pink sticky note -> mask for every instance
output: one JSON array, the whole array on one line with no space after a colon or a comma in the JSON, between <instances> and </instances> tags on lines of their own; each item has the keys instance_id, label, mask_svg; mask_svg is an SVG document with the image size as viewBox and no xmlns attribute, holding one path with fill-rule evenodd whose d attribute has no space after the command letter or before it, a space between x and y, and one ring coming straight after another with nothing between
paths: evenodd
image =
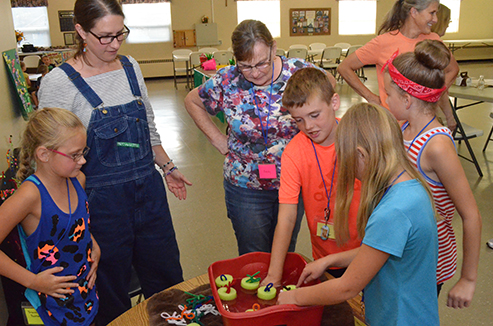
<instances>
[{"instance_id":1,"label":"pink sticky note","mask_svg":"<svg viewBox=\"0 0 493 326\"><path fill-rule=\"evenodd\" d=\"M275 164L258 164L259 173L260 179L274 179L277 177L276 168Z\"/></svg>"}]
</instances>

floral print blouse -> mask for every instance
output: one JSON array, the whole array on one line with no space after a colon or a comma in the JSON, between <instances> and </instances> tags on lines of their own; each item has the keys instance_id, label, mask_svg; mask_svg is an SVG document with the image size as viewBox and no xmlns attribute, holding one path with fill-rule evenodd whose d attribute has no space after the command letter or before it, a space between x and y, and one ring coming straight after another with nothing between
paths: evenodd
<instances>
[{"instance_id":1,"label":"floral print blouse","mask_svg":"<svg viewBox=\"0 0 493 326\"><path fill-rule=\"evenodd\" d=\"M199 95L209 114L215 115L222 111L229 126L228 143L229 152L225 159L223 167L224 178L233 185L256 190L278 190L280 183L281 156L286 144L299 132L296 124L287 110L282 107L281 100L287 81L296 70L307 67L315 67L302 59L281 57L283 64L281 74L273 83L265 86L257 86L245 79L236 66L229 66L219 70L216 75L211 78L199 87ZM277 177L270 179L259 177L259 164L275 164Z\"/></svg>"}]
</instances>

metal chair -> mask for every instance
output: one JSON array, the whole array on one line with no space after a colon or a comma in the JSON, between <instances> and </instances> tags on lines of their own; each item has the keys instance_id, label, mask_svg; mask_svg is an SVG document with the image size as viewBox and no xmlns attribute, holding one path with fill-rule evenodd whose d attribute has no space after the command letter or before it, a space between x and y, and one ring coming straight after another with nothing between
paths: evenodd
<instances>
[{"instance_id":1,"label":"metal chair","mask_svg":"<svg viewBox=\"0 0 493 326\"><path fill-rule=\"evenodd\" d=\"M488 145L491 140L493 140L491 137L493 133L493 125L492 128L490 130L489 134L482 151L484 152L487 148ZM490 115L491 118L493 118L493 112L491 112Z\"/></svg>"},{"instance_id":2,"label":"metal chair","mask_svg":"<svg viewBox=\"0 0 493 326\"><path fill-rule=\"evenodd\" d=\"M479 137L483 135L483 130L478 129L461 122L457 114L457 110L471 105L458 106L458 99L456 96L454 99L454 103L450 102L454 118L457 123L457 127L453 134L453 138L461 144L463 140L465 144L470 156L470 158L458 153L458 156L474 164L480 177L484 176L483 174L473 150L469 142L469 139Z\"/></svg>"},{"instance_id":3,"label":"metal chair","mask_svg":"<svg viewBox=\"0 0 493 326\"><path fill-rule=\"evenodd\" d=\"M174 50L172 53L173 64L174 82L175 89L177 89L177 82L178 84L177 77L180 76L176 73L185 73L187 88L189 88L189 68L188 66L190 58L190 53L193 52L189 49L177 49L179 50ZM181 63L185 63L186 67L178 67L178 63Z\"/></svg>"},{"instance_id":4,"label":"metal chair","mask_svg":"<svg viewBox=\"0 0 493 326\"><path fill-rule=\"evenodd\" d=\"M191 52L189 58L188 74L191 81L191 85L189 86L193 86L195 85L194 74L194 69L198 67L200 67L201 63L200 58L202 54L202 52L198 51L194 52ZM191 90L194 87L190 87Z\"/></svg>"},{"instance_id":5,"label":"metal chair","mask_svg":"<svg viewBox=\"0 0 493 326\"><path fill-rule=\"evenodd\" d=\"M337 43L333 46L338 47L340 47L342 50L342 54L345 56L347 56L347 53L350 46L351 48L351 44L344 42L339 42L341 43Z\"/></svg>"},{"instance_id":6,"label":"metal chair","mask_svg":"<svg viewBox=\"0 0 493 326\"><path fill-rule=\"evenodd\" d=\"M281 48L277 48L276 53L277 56L286 56L286 52L285 50Z\"/></svg>"},{"instance_id":7,"label":"metal chair","mask_svg":"<svg viewBox=\"0 0 493 326\"><path fill-rule=\"evenodd\" d=\"M287 56L288 58L293 57L297 58L306 59L308 54L308 50L305 48L290 48L287 53Z\"/></svg>"},{"instance_id":8,"label":"metal chair","mask_svg":"<svg viewBox=\"0 0 493 326\"><path fill-rule=\"evenodd\" d=\"M137 304L141 302L143 298L143 294L138 277L138 276L132 264L131 269L131 275L128 294L130 298L132 298L136 296L138 296L137 303L136 301Z\"/></svg>"},{"instance_id":9,"label":"metal chair","mask_svg":"<svg viewBox=\"0 0 493 326\"><path fill-rule=\"evenodd\" d=\"M315 62L315 57L319 55L322 55L323 49L327 47L325 43L312 43L309 45L308 56L308 60L313 63Z\"/></svg>"},{"instance_id":10,"label":"metal chair","mask_svg":"<svg viewBox=\"0 0 493 326\"><path fill-rule=\"evenodd\" d=\"M361 47L363 46L361 45L351 45L347 50L347 52L345 56L346 57L347 57Z\"/></svg>"},{"instance_id":11,"label":"metal chair","mask_svg":"<svg viewBox=\"0 0 493 326\"><path fill-rule=\"evenodd\" d=\"M325 43L312 43L309 45L309 49L312 50L322 50L326 47L327 47Z\"/></svg>"},{"instance_id":12,"label":"metal chair","mask_svg":"<svg viewBox=\"0 0 493 326\"><path fill-rule=\"evenodd\" d=\"M36 72L40 62L41 58L39 55L27 55L29 56L25 56L22 61L25 63L26 67L26 69L32 72Z\"/></svg>"},{"instance_id":13,"label":"metal chair","mask_svg":"<svg viewBox=\"0 0 493 326\"><path fill-rule=\"evenodd\" d=\"M300 48L308 50L308 47L306 45L302 44L294 44L290 46L289 49Z\"/></svg>"},{"instance_id":14,"label":"metal chair","mask_svg":"<svg viewBox=\"0 0 493 326\"><path fill-rule=\"evenodd\" d=\"M189 65L190 69L192 69L198 66L200 66L201 62L200 63L200 58L202 54L202 52L198 51L194 52L191 52L189 58Z\"/></svg>"},{"instance_id":15,"label":"metal chair","mask_svg":"<svg viewBox=\"0 0 493 326\"><path fill-rule=\"evenodd\" d=\"M213 52L213 57L215 60L217 65L229 65L230 61L234 57L232 52L227 50L220 50Z\"/></svg>"},{"instance_id":16,"label":"metal chair","mask_svg":"<svg viewBox=\"0 0 493 326\"><path fill-rule=\"evenodd\" d=\"M198 52L210 54L212 54L217 51L219 50L217 48L209 47L205 47L200 49L199 48Z\"/></svg>"},{"instance_id":17,"label":"metal chair","mask_svg":"<svg viewBox=\"0 0 493 326\"><path fill-rule=\"evenodd\" d=\"M319 65L322 68L331 71L331 72L335 78L337 72L337 68L340 62L340 58L342 53L342 48L333 46L334 47L327 47L323 50L321 59Z\"/></svg>"}]
</instances>

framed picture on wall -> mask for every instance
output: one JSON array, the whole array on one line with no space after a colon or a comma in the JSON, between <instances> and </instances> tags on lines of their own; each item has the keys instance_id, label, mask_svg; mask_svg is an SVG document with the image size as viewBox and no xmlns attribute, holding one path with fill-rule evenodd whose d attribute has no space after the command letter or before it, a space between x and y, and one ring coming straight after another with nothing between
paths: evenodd
<instances>
[{"instance_id":1,"label":"framed picture on wall","mask_svg":"<svg viewBox=\"0 0 493 326\"><path fill-rule=\"evenodd\" d=\"M331 8L294 8L290 10L290 15L289 19L290 25L290 36L301 36L324 35L330 35L331 12Z\"/></svg>"},{"instance_id":2,"label":"framed picture on wall","mask_svg":"<svg viewBox=\"0 0 493 326\"><path fill-rule=\"evenodd\" d=\"M74 33L63 33L64 37L64 42L66 46L74 45L75 44L75 40Z\"/></svg>"}]
</instances>

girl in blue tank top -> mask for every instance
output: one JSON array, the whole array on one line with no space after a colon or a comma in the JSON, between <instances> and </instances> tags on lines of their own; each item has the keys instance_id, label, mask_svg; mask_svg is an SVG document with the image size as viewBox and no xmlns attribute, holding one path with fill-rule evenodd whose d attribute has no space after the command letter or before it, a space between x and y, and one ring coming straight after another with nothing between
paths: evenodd
<instances>
[{"instance_id":1,"label":"girl in blue tank top","mask_svg":"<svg viewBox=\"0 0 493 326\"><path fill-rule=\"evenodd\" d=\"M37 311L45 325L91 325L97 313L99 305L95 284L97 267L100 257L100 249L89 231L89 213L86 194L83 188L85 184L85 175L79 171L86 161L84 157L89 149L86 145L86 130L77 116L71 112L63 109L45 108L32 114L22 137L19 170L17 174L18 181L26 181L16 191L0 208L0 242L9 234L14 227L18 226L27 268L21 266L0 251L0 274L21 284L27 288L25 296Z\"/></svg>"}]
</instances>

